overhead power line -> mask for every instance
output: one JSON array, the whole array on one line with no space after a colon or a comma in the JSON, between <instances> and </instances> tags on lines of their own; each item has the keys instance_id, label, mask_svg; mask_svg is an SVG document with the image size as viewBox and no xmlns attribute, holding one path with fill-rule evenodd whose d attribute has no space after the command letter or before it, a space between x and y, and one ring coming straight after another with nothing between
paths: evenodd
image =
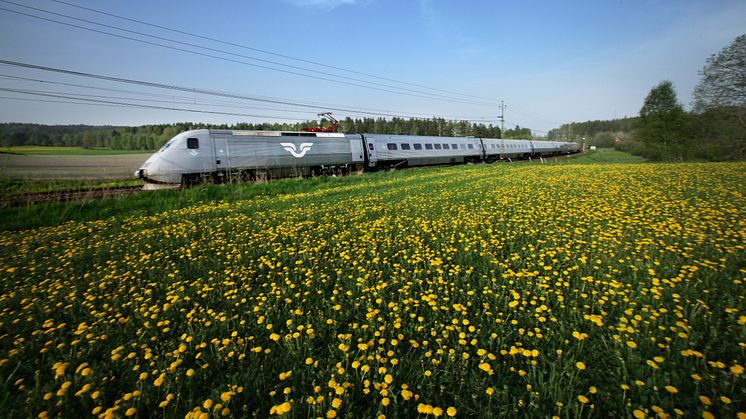
<instances>
[{"instance_id":1,"label":"overhead power line","mask_svg":"<svg viewBox=\"0 0 746 419\"><path fill-rule=\"evenodd\" d=\"M0 8L2 10L33 18L110 36L196 55L274 71L336 83L402 95L457 103L477 105L491 105L491 103L477 102L471 99L464 99L384 84L296 66L249 56L168 38L92 21L20 4L6 0L0 0L1 2L36 11L127 33L173 43L192 48L197 48L207 51L293 69L288 70L220 56L150 41L61 21L37 15L4 8ZM293 70L303 71L321 75L320 76L298 72Z\"/></svg>"},{"instance_id":2,"label":"overhead power line","mask_svg":"<svg viewBox=\"0 0 746 419\"><path fill-rule=\"evenodd\" d=\"M141 104L89 98L71 96L63 94L47 93L36 91L32 91L20 89L12 89L0 87L0 91L22 94L64 99L68 99L99 104L119 105L121 106L139 108L190 112L233 116L237 116L258 118L277 119L299 121L304 119L275 116L247 114L241 113L202 110L198 109L170 107L154 105L149 105Z\"/></svg>"},{"instance_id":3,"label":"overhead power line","mask_svg":"<svg viewBox=\"0 0 746 419\"><path fill-rule=\"evenodd\" d=\"M198 88L165 84L96 74L19 62L0 59L0 64L12 66L94 79L112 82L121 83L153 88L164 89L211 96L253 101L313 109L315 111L319 110L319 105L296 102L288 100L276 99L259 97L242 94L216 91ZM389 117L403 118L422 119L422 118L415 116L381 112L373 112L345 107L327 106L324 109L335 111L344 112L357 115L373 115ZM472 122L495 122L486 118L454 118L449 120L456 121L460 121L464 120Z\"/></svg>"},{"instance_id":4,"label":"overhead power line","mask_svg":"<svg viewBox=\"0 0 746 419\"><path fill-rule=\"evenodd\" d=\"M167 31L227 45L270 55L296 61L332 69L360 75L372 78L420 88L484 100L492 101L493 99L456 92L398 80L340 67L314 61L291 56L249 46L235 43L164 26L151 23L83 6L60 0L49 0L57 3L111 17Z\"/></svg>"}]
</instances>

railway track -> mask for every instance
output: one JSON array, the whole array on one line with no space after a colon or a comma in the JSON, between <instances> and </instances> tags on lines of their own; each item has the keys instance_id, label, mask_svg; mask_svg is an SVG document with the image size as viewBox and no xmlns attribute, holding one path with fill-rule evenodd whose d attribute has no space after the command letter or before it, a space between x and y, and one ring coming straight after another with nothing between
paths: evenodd
<instances>
[{"instance_id":1,"label":"railway track","mask_svg":"<svg viewBox=\"0 0 746 419\"><path fill-rule=\"evenodd\" d=\"M76 189L72 190L62 190L43 192L37 192L14 195L0 198L0 207L4 208L26 206L35 204L74 201L83 201L93 199L103 198L134 194L143 190L143 186L122 186L124 187L101 188Z\"/></svg>"}]
</instances>

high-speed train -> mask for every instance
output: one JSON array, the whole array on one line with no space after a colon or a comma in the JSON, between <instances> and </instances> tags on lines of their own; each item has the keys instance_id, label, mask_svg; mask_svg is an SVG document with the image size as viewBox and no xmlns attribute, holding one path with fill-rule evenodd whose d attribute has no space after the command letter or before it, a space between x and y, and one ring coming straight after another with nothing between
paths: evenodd
<instances>
[{"instance_id":1,"label":"high-speed train","mask_svg":"<svg viewBox=\"0 0 746 419\"><path fill-rule=\"evenodd\" d=\"M328 132L304 132L217 130L200 129L180 133L170 140L135 172L136 177L153 184L187 185L209 181L216 182L239 178L247 180L328 174L343 174L358 170L372 171L384 168L467 163L472 162L491 162L502 159L515 159L576 153L580 151L580 144L573 142L539 141L512 139L497 139L473 137L439 137L373 134L348 134Z\"/></svg>"}]
</instances>

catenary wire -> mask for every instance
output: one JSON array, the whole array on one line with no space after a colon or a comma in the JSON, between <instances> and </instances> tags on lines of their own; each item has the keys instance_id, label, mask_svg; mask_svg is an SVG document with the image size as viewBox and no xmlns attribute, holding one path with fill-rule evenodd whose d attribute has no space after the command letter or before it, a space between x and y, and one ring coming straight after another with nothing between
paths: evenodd
<instances>
[{"instance_id":1,"label":"catenary wire","mask_svg":"<svg viewBox=\"0 0 746 419\"><path fill-rule=\"evenodd\" d=\"M310 60L295 57L266 50L239 44L210 37L163 26L94 9L59 0L49 0L57 3L124 20L131 22L164 30L231 46L275 56L287 59L306 63L368 77L435 91L490 101L493 99L456 92L398 80L340 67L330 65Z\"/></svg>"},{"instance_id":2,"label":"catenary wire","mask_svg":"<svg viewBox=\"0 0 746 419\"><path fill-rule=\"evenodd\" d=\"M0 64L45 71L109 81L163 89L230 98L237 99L255 101L299 107L311 108L317 111L318 105L305 104L286 100L264 98L232 93L208 90L204 89L172 85L108 76L51 67L0 59ZM339 107L328 107L325 109L356 114L362 114L382 116L402 118L416 118L411 116L391 113L377 112L367 112L354 109ZM469 121L495 121L485 118L480 119L465 119Z\"/></svg>"},{"instance_id":3,"label":"catenary wire","mask_svg":"<svg viewBox=\"0 0 746 419\"><path fill-rule=\"evenodd\" d=\"M173 46L96 29L15 10L0 7L0 10L79 29L168 49L186 53L249 66L320 80L394 94L455 103L492 106L492 103L476 102L472 100L454 98L432 93L420 92L409 89L386 85L381 83L362 81L358 79L307 69L300 70L344 79L360 81L364 83L382 86L388 86L388 88L370 86L349 81L337 80L332 78L301 73L296 71L287 70L216 55L191 50L184 48ZM160 37L85 20L42 10L43 12L89 23L126 32L154 38L222 54L270 63L298 69L298 67L255 58L247 56ZM5 0L0 0L2 2L36 10L41 10L28 6L21 5ZM403 91L390 90L390 88L398 89Z\"/></svg>"}]
</instances>

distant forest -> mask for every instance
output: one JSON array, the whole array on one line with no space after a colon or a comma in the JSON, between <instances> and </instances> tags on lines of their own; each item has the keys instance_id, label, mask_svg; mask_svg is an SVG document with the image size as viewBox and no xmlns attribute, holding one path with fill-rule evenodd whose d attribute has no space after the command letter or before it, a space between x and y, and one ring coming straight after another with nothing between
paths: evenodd
<instances>
[{"instance_id":1,"label":"distant forest","mask_svg":"<svg viewBox=\"0 0 746 419\"><path fill-rule=\"evenodd\" d=\"M206 128L217 129L296 131L306 127L318 127L318 121L307 121L302 123L291 124L283 123L261 123L257 124L241 123L233 125L214 125L188 122L169 124L148 125L136 127L71 125L46 125L15 123L0 123L0 146L65 146L89 148L105 148L119 150L155 150L175 135L183 131ZM474 136L494 138L502 138L499 127L462 121L448 121L439 118L425 119L395 119L371 118L357 119L347 118L339 122L338 132L351 133L394 134L436 136ZM506 138L532 138L531 130L523 128L516 127L505 132Z\"/></svg>"},{"instance_id":2,"label":"distant forest","mask_svg":"<svg viewBox=\"0 0 746 419\"><path fill-rule=\"evenodd\" d=\"M558 140L584 142L589 145L594 145L600 147L612 147L622 141L631 137L635 131L638 117L625 118L610 120L597 120L582 122L576 122L564 124L558 128L550 130L547 136L548 140Z\"/></svg>"}]
</instances>

